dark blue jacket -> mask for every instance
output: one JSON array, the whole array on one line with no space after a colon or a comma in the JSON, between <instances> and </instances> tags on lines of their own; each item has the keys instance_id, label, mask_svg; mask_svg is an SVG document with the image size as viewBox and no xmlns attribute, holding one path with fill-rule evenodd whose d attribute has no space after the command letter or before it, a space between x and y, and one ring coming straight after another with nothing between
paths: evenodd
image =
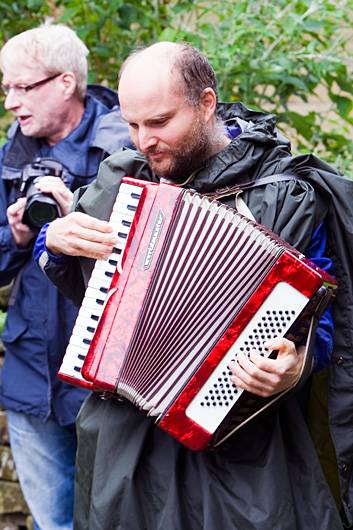
<instances>
[{"instance_id":1,"label":"dark blue jacket","mask_svg":"<svg viewBox=\"0 0 353 530\"><path fill-rule=\"evenodd\" d=\"M19 249L13 241L6 214L7 207L16 200L15 182L19 177L24 166L38 156L52 157L64 165L64 175L72 190L92 181L96 176L100 162L104 157L125 145L129 145L127 126L121 121L117 95L111 90L97 86L89 87L85 111L79 126L58 144L51 146L40 140L23 136L16 123L10 129L8 142L0 151L1 176L0 181L0 285L5 285L15 278L14 299L10 302L6 324L2 337L6 349L5 360L1 375L0 402L5 408L34 415L45 420L52 414L62 426L73 423L86 392L58 380L57 373L70 336L78 309L69 301L63 298L42 273L32 256L32 245L25 249Z\"/></svg>"}]
</instances>

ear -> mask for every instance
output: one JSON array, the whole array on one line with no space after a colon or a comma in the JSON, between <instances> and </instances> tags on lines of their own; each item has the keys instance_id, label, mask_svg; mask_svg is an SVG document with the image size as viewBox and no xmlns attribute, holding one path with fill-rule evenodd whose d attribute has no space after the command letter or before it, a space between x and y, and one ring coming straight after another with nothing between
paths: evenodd
<instances>
[{"instance_id":1,"label":"ear","mask_svg":"<svg viewBox=\"0 0 353 530\"><path fill-rule=\"evenodd\" d=\"M68 99L73 96L76 91L77 86L77 82L76 77L73 72L68 71L63 73L61 77L61 81L65 97Z\"/></svg>"},{"instance_id":2,"label":"ear","mask_svg":"<svg viewBox=\"0 0 353 530\"><path fill-rule=\"evenodd\" d=\"M217 102L217 98L215 93L213 89L209 87L204 89L201 95L200 101L201 107L204 111L205 121L208 122L215 114Z\"/></svg>"}]
</instances>

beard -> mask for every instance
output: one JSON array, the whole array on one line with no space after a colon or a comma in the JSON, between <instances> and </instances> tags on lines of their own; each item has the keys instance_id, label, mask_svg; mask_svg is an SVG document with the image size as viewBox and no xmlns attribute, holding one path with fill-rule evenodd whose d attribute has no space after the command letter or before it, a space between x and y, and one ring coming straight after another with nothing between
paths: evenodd
<instances>
[{"instance_id":1,"label":"beard","mask_svg":"<svg viewBox=\"0 0 353 530\"><path fill-rule=\"evenodd\" d=\"M185 181L193 172L200 168L206 159L210 156L211 148L211 140L207 129L203 121L197 116L191 128L177 148L163 149L163 153L168 155L168 164L162 164L150 157L149 155L159 151L158 146L151 149L144 154L152 170L158 177L166 179L176 183Z\"/></svg>"}]
</instances>

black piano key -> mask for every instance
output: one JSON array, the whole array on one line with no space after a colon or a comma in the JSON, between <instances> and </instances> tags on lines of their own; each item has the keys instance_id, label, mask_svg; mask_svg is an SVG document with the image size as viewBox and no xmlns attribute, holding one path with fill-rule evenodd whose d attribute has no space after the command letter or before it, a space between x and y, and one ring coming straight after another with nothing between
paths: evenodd
<instances>
[{"instance_id":1,"label":"black piano key","mask_svg":"<svg viewBox=\"0 0 353 530\"><path fill-rule=\"evenodd\" d=\"M121 239L126 239L128 234L127 234L123 232L118 232L118 237L123 238Z\"/></svg>"},{"instance_id":2,"label":"black piano key","mask_svg":"<svg viewBox=\"0 0 353 530\"><path fill-rule=\"evenodd\" d=\"M129 227L131 226L131 222L126 220L123 220L122 223L123 226Z\"/></svg>"},{"instance_id":3,"label":"black piano key","mask_svg":"<svg viewBox=\"0 0 353 530\"><path fill-rule=\"evenodd\" d=\"M97 321L99 320L99 316L94 314L91 314L90 317L92 320Z\"/></svg>"},{"instance_id":4,"label":"black piano key","mask_svg":"<svg viewBox=\"0 0 353 530\"><path fill-rule=\"evenodd\" d=\"M88 332L94 333L95 332L95 328L89 326L86 328Z\"/></svg>"},{"instance_id":5,"label":"black piano key","mask_svg":"<svg viewBox=\"0 0 353 530\"><path fill-rule=\"evenodd\" d=\"M118 261L111 259L109 259L108 262L110 265L117 266L118 262Z\"/></svg>"},{"instance_id":6,"label":"black piano key","mask_svg":"<svg viewBox=\"0 0 353 530\"><path fill-rule=\"evenodd\" d=\"M100 287L100 289L99 289L101 292L106 294L108 292L108 288L104 287Z\"/></svg>"},{"instance_id":7,"label":"black piano key","mask_svg":"<svg viewBox=\"0 0 353 530\"><path fill-rule=\"evenodd\" d=\"M114 247L112 251L112 253L121 254L122 250L121 248Z\"/></svg>"},{"instance_id":8,"label":"black piano key","mask_svg":"<svg viewBox=\"0 0 353 530\"><path fill-rule=\"evenodd\" d=\"M81 368L74 366L74 370L80 373L81 372Z\"/></svg>"},{"instance_id":9,"label":"black piano key","mask_svg":"<svg viewBox=\"0 0 353 530\"><path fill-rule=\"evenodd\" d=\"M78 357L78 359L84 361L86 357L83 355L79 354Z\"/></svg>"},{"instance_id":10,"label":"black piano key","mask_svg":"<svg viewBox=\"0 0 353 530\"><path fill-rule=\"evenodd\" d=\"M131 198L139 200L137 199L140 199L141 194L135 193L137 192L133 192L130 194Z\"/></svg>"},{"instance_id":11,"label":"black piano key","mask_svg":"<svg viewBox=\"0 0 353 530\"><path fill-rule=\"evenodd\" d=\"M96 298L96 303L99 305L104 305L105 300L97 299Z\"/></svg>"},{"instance_id":12,"label":"black piano key","mask_svg":"<svg viewBox=\"0 0 353 530\"><path fill-rule=\"evenodd\" d=\"M114 274L113 272L106 271L104 274L109 277L112 278Z\"/></svg>"},{"instance_id":13,"label":"black piano key","mask_svg":"<svg viewBox=\"0 0 353 530\"><path fill-rule=\"evenodd\" d=\"M127 205L127 209L131 211L135 211L134 212L136 211L137 207L132 205Z\"/></svg>"},{"instance_id":14,"label":"black piano key","mask_svg":"<svg viewBox=\"0 0 353 530\"><path fill-rule=\"evenodd\" d=\"M89 345L91 344L91 340L89 339L85 339L87 338L83 339L83 343Z\"/></svg>"}]
</instances>

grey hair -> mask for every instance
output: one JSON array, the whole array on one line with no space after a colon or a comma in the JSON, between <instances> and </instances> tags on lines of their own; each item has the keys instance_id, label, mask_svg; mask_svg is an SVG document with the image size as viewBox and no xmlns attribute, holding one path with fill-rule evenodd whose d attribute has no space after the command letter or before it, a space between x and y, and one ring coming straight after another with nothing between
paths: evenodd
<instances>
[{"instance_id":1,"label":"grey hair","mask_svg":"<svg viewBox=\"0 0 353 530\"><path fill-rule=\"evenodd\" d=\"M75 75L77 83L77 94L82 100L86 93L87 78L88 66L87 61L88 49L81 39L77 36L75 32L65 25L57 24L45 24L35 28L28 30L16 35L7 41L0 52L0 68L7 62L11 60L12 53L21 53L39 63L46 71L48 75L52 75L70 71Z\"/></svg>"}]
</instances>

